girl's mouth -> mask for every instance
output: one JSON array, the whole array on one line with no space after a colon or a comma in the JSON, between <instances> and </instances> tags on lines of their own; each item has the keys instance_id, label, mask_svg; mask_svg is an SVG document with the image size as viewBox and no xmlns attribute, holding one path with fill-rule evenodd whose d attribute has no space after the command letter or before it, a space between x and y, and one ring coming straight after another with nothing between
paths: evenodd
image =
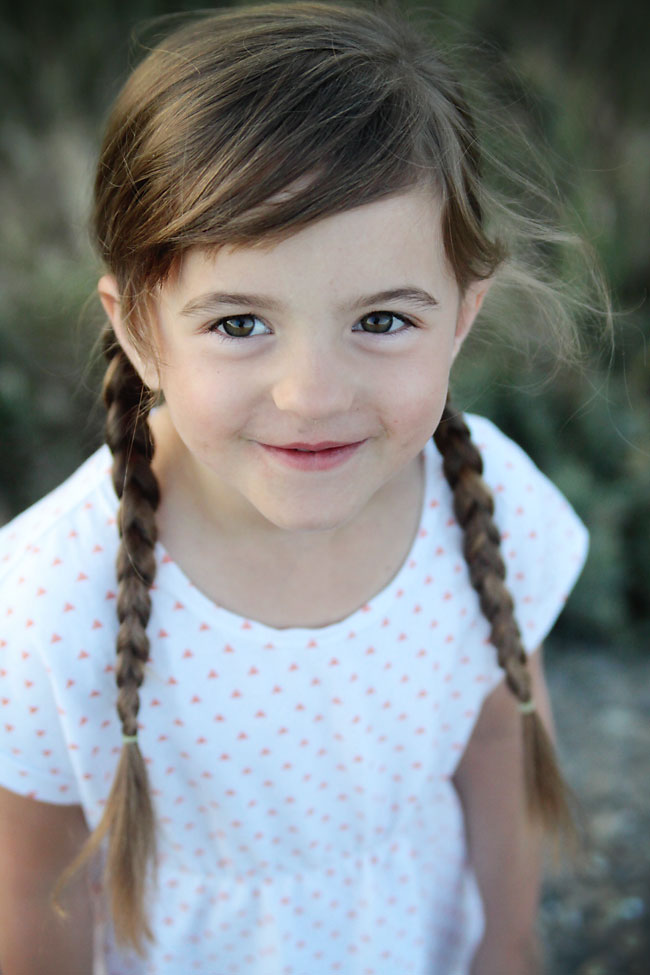
<instances>
[{"instance_id":1,"label":"girl's mouth","mask_svg":"<svg viewBox=\"0 0 650 975\"><path fill-rule=\"evenodd\" d=\"M331 442L307 443L300 442L277 446L259 443L266 453L286 466L305 471L322 471L329 470L344 463L355 454L366 441L363 440L349 443Z\"/></svg>"}]
</instances>

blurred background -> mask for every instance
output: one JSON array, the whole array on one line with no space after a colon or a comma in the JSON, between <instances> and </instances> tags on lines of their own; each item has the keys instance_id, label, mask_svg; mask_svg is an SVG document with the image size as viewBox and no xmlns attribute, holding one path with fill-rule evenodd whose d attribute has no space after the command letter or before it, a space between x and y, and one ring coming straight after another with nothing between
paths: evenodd
<instances>
[{"instance_id":1,"label":"blurred background","mask_svg":"<svg viewBox=\"0 0 650 975\"><path fill-rule=\"evenodd\" d=\"M649 304L650 224L650 7L632 0L545 0L444 0L414 3L400 6L436 12L439 33L451 47L468 41L491 67L493 84L503 102L545 150L552 176L566 204L569 225L583 234L601 259L617 311L613 349L590 333L586 368L563 366L549 379L545 357L528 363L511 347L482 341L469 348L454 380L462 407L487 414L520 443L566 495L590 529L592 542L588 565L548 645L547 661L565 770L585 810L585 847L580 863L547 881L541 921L549 975L646 975L650 968L650 423ZM138 49L133 29L153 17L196 7L180 0L33 0L28 4L0 3L0 524L61 482L101 441L102 412L97 399L102 370L94 346L102 318L93 291L99 271L87 228L93 166L107 109Z\"/></svg>"}]
</instances>

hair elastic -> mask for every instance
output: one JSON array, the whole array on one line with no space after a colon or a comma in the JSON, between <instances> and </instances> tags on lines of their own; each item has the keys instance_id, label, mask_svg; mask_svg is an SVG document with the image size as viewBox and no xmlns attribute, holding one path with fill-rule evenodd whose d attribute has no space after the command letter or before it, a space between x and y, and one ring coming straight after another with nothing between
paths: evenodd
<instances>
[{"instance_id":1,"label":"hair elastic","mask_svg":"<svg viewBox=\"0 0 650 975\"><path fill-rule=\"evenodd\" d=\"M136 735L122 735L122 739L123 743L131 744L132 743L137 743L138 739L137 733Z\"/></svg>"},{"instance_id":2,"label":"hair elastic","mask_svg":"<svg viewBox=\"0 0 650 975\"><path fill-rule=\"evenodd\" d=\"M536 705L535 700L531 698L526 701L518 701L518 708L520 712L525 715L534 713L536 710Z\"/></svg>"}]
</instances>

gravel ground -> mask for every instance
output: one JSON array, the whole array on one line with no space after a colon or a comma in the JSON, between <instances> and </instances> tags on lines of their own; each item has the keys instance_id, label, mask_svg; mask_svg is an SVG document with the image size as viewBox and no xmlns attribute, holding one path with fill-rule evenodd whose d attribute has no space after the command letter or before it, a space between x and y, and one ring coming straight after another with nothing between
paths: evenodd
<instances>
[{"instance_id":1,"label":"gravel ground","mask_svg":"<svg viewBox=\"0 0 650 975\"><path fill-rule=\"evenodd\" d=\"M640 652L634 656L577 647L556 646L547 651L546 662L564 771L580 802L585 818L584 850L577 863L547 881L541 915L541 933L545 951L547 975L650 975L650 655Z\"/></svg>"}]
</instances>

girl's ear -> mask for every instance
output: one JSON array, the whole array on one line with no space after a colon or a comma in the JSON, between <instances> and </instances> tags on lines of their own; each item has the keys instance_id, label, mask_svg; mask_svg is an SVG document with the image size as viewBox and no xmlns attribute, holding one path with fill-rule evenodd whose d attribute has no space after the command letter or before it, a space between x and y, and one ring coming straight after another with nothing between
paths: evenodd
<instances>
[{"instance_id":1,"label":"girl's ear","mask_svg":"<svg viewBox=\"0 0 650 975\"><path fill-rule=\"evenodd\" d=\"M492 278L474 282L468 286L461 298L456 325L453 350L453 359L455 359L465 339L469 333L476 317L489 290L492 283Z\"/></svg>"},{"instance_id":2,"label":"girl's ear","mask_svg":"<svg viewBox=\"0 0 650 975\"><path fill-rule=\"evenodd\" d=\"M121 310L121 298L116 278L111 273L101 277L98 283L98 291L101 302L120 345L143 382L149 389L155 392L160 389L158 372L155 362L145 359L136 348L123 321Z\"/></svg>"}]
</instances>

